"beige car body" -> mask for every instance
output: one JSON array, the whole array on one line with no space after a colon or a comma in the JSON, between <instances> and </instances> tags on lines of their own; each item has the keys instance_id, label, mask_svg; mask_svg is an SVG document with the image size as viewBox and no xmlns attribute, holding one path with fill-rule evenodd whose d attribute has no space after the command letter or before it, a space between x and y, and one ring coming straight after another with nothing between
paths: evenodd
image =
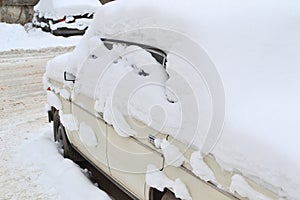
<instances>
[{"instance_id":1,"label":"beige car body","mask_svg":"<svg viewBox=\"0 0 300 200\"><path fill-rule=\"evenodd\" d=\"M165 162L162 150L149 143L148 139L149 135L155 135L161 139L166 138L182 152L187 160L190 159L192 152L197 151L191 147L189 149L185 144L171 137L158 133L154 130L138 121L133 122L127 118L127 121L130 125L138 134L137 136L123 137L119 136L112 126L107 124L103 119L100 114L96 112L94 108L95 100L82 93L76 94L72 96L73 98L67 99L63 98L55 88L63 88L64 83L49 79L49 83L54 87L51 87L49 93L54 93L61 102L63 114L70 114L74 115L78 122L78 124L83 123L91 127L95 135L97 142L97 146L88 146L81 141L79 131L71 131L66 128L67 137L74 148L89 161L113 181L119 185L137 199L150 199L150 193L151 187L147 185L146 176L147 166L150 164L157 166L169 179L174 180L179 178L185 185L188 190L191 197L195 200L218 200L241 199L247 199L236 193L232 194L229 190L231 182L231 177L236 173L224 171L217 162L212 155L205 156L204 160L214 174L220 186L207 182L198 177L192 172L192 168L188 162L179 167L168 166ZM279 199L278 195L249 179L245 178L251 187L256 191L272 199ZM86 70L87 67L83 66L80 70ZM71 94L72 89L66 88ZM76 79L74 84L76 89Z\"/></svg>"}]
</instances>

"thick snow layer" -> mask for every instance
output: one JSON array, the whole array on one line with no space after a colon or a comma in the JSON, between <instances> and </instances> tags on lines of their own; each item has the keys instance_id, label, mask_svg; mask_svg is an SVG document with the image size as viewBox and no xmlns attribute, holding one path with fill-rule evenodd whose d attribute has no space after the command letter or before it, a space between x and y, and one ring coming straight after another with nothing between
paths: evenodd
<instances>
[{"instance_id":1,"label":"thick snow layer","mask_svg":"<svg viewBox=\"0 0 300 200\"><path fill-rule=\"evenodd\" d=\"M68 100L70 99L71 95L69 91L69 90L73 88L73 82L69 81L64 81L64 73L66 69L69 64L69 59L70 53L67 53L57 56L46 63L46 71L43 77L43 81L44 89L47 89L49 86L53 92L61 96L63 99ZM58 83L63 83L63 88L51 83L51 81L60 82ZM49 101L48 104L52 104Z\"/></svg>"},{"instance_id":2,"label":"thick snow layer","mask_svg":"<svg viewBox=\"0 0 300 200\"><path fill-rule=\"evenodd\" d=\"M206 153L216 144L212 153L223 168L239 172L257 181L265 186L271 185L271 189L283 196L299 199L300 179L300 161L298 157L300 121L300 97L299 93L300 59L298 55L300 50L300 29L299 21L300 5L298 1L267 0L239 2L234 0L226 0L222 2L216 0L208 1L202 0L185 2L164 0L158 4L153 2L136 0L116 1L103 6L98 11L94 21L81 42L74 51L75 64L68 67L71 73L78 74L83 60L86 59L99 41L99 37L120 38L150 44L166 50L176 50L189 61L203 60L202 64L216 69L218 76L210 77L209 72L217 73L201 67L203 78L194 71L186 68L187 64L168 53L167 74L166 78L162 69L157 76L151 77L155 72L143 77L137 75L142 69L147 73L147 68L134 67L130 69L130 63L136 63L135 56L131 62L130 57L112 64L108 70L112 70L106 78L99 80L98 88L111 88L97 91L93 95L96 101L95 107L98 112L104 112L105 116L115 112L119 116L129 114L164 133L179 127L172 127L172 119L161 126L163 113L173 113L166 115L177 121L176 111L183 110L183 125L176 137L189 144L191 139L200 142ZM124 100L124 93L118 93L123 88L131 92L130 84L137 84L151 76L149 81L169 86L175 94L154 86L144 87L136 92L129 101ZM222 131L218 141L219 128L212 135L198 134L209 130L215 116ZM162 94L167 94L168 98L174 101L173 110L161 103ZM194 44L187 44L182 34L193 41L201 48L199 52L188 49ZM184 115L186 111L194 112L194 102L188 100L194 100L198 103L200 116ZM222 116L225 112L218 99L226 106L225 122ZM170 30L175 34L167 34L159 28ZM159 105L160 109L151 111L154 105ZM213 80L222 81L220 88ZM188 128L198 122L202 126ZM226 93L224 100L221 93L214 93L214 91ZM182 103L181 95L188 97ZM188 98L190 94L195 94L195 98ZM182 77L186 85L177 84L182 82ZM213 90L216 84L220 90ZM192 90L185 90L187 85ZM165 9L171 5L173 9ZM109 92L114 90L114 96ZM113 112L111 107L118 110ZM210 56L208 60L205 52ZM117 123L122 127L123 123Z\"/></svg>"},{"instance_id":3,"label":"thick snow layer","mask_svg":"<svg viewBox=\"0 0 300 200\"><path fill-rule=\"evenodd\" d=\"M153 165L148 165L147 169L146 180L147 185L148 185L159 190L159 191L163 191L165 187L172 187L173 183L173 181L169 179L166 175L155 166Z\"/></svg>"},{"instance_id":4,"label":"thick snow layer","mask_svg":"<svg viewBox=\"0 0 300 200\"><path fill-rule=\"evenodd\" d=\"M56 30L60 28L64 28L73 29L83 30L87 28L90 23L91 23L92 19L82 18L80 19L75 19L74 22L70 23L66 22L61 22L53 24L51 22L50 25L51 30Z\"/></svg>"},{"instance_id":5,"label":"thick snow layer","mask_svg":"<svg viewBox=\"0 0 300 200\"><path fill-rule=\"evenodd\" d=\"M75 36L67 38L55 36L49 33L44 32L40 29L33 28L26 31L24 27L19 24L12 24L0 23L0 36L1 40L0 47L0 51L7 51L15 49L39 49L48 47L65 46L72 46L76 45L81 38L81 36Z\"/></svg>"},{"instance_id":6,"label":"thick snow layer","mask_svg":"<svg viewBox=\"0 0 300 200\"><path fill-rule=\"evenodd\" d=\"M41 175L39 177L36 181L49 188L54 192L52 193L57 193L58 199L75 199L79 200L84 199L97 199L106 200L110 199L107 194L95 187L85 176L81 171L79 167L69 159L64 159L58 152L57 146L51 138L53 134L52 135L52 131L47 128L45 132L29 140L22 145L19 150L19 159L26 167L36 171L40 171Z\"/></svg>"},{"instance_id":7,"label":"thick snow layer","mask_svg":"<svg viewBox=\"0 0 300 200\"><path fill-rule=\"evenodd\" d=\"M60 82L64 82L64 72L68 64L70 53L64 53L66 54L59 55L47 62L46 69L45 78L54 80Z\"/></svg>"},{"instance_id":8,"label":"thick snow layer","mask_svg":"<svg viewBox=\"0 0 300 200\"><path fill-rule=\"evenodd\" d=\"M70 92L69 91L65 89L61 89L59 93L61 97L65 99L65 100L69 100L70 98Z\"/></svg>"},{"instance_id":9,"label":"thick snow layer","mask_svg":"<svg viewBox=\"0 0 300 200\"><path fill-rule=\"evenodd\" d=\"M87 13L90 14L94 13L101 5L99 0L66 0L62 1L58 0L40 0L36 6L34 8L35 11L39 13L40 16L43 16L47 18L55 18L53 19L60 18L65 16L74 15L83 15Z\"/></svg>"},{"instance_id":10,"label":"thick snow layer","mask_svg":"<svg viewBox=\"0 0 300 200\"><path fill-rule=\"evenodd\" d=\"M157 7L155 3L141 1L121 2L115 2L101 8L97 14L92 28L87 32L86 37L97 35L108 37L119 35L129 38L130 34L120 34L132 29L144 27L157 27L172 28L189 36L204 48L214 63L223 83L226 99L226 117L222 135L213 153L225 169L237 169L247 176L258 177L276 187L279 194L282 189L289 197L299 198L300 178L299 179L300 162L298 158L299 136L296 132L300 129L299 116L300 109L299 80L300 70L299 66L300 60L298 53L300 49L300 36L299 22L300 4L296 1L249 1L241 3L237 1L227 0L221 3L215 0L211 1L202 0L185 3L165 1L161 2ZM152 45L158 42L148 38L131 35L141 41L150 41ZM173 9L165 9L171 3ZM106 15L106 21L101 17ZM166 46L159 43L158 46ZM184 19L179 17L184 15Z\"/></svg>"},{"instance_id":11,"label":"thick snow layer","mask_svg":"<svg viewBox=\"0 0 300 200\"><path fill-rule=\"evenodd\" d=\"M57 110L61 110L62 108L62 104L59 98L51 91L47 91L47 104L51 107L53 107L57 109Z\"/></svg>"},{"instance_id":12,"label":"thick snow layer","mask_svg":"<svg viewBox=\"0 0 300 200\"><path fill-rule=\"evenodd\" d=\"M230 190L232 193L236 192L243 197L246 197L250 199L248 200L269 200L271 199L257 192L251 188L251 187L245 180L241 175L235 174L236 175L232 176L232 180L230 188Z\"/></svg>"},{"instance_id":13,"label":"thick snow layer","mask_svg":"<svg viewBox=\"0 0 300 200\"><path fill-rule=\"evenodd\" d=\"M183 182L178 178L174 181L174 184L173 186L175 197L180 198L186 200L192 200L192 199L188 191L188 190Z\"/></svg>"},{"instance_id":14,"label":"thick snow layer","mask_svg":"<svg viewBox=\"0 0 300 200\"><path fill-rule=\"evenodd\" d=\"M160 146L162 150L165 160L166 164L171 165L177 167L181 166L185 161L185 157L184 156L180 151L175 145L171 144L165 139L163 139Z\"/></svg>"},{"instance_id":15,"label":"thick snow layer","mask_svg":"<svg viewBox=\"0 0 300 200\"><path fill-rule=\"evenodd\" d=\"M190 160L190 165L192 166L192 170L194 174L206 181L210 181L216 184L217 182L213 172L212 171L209 167L204 161L201 155L201 152L199 151L195 151L197 152L192 153Z\"/></svg>"}]
</instances>

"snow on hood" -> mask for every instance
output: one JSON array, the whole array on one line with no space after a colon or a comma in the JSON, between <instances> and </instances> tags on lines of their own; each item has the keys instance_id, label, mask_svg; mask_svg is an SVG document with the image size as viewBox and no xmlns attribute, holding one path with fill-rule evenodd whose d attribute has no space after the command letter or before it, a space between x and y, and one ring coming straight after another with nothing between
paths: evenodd
<instances>
[{"instance_id":1,"label":"snow on hood","mask_svg":"<svg viewBox=\"0 0 300 200\"><path fill-rule=\"evenodd\" d=\"M87 13L90 14L94 13L100 6L100 1L96 0L63 0L65 1L57 0L41 0L34 6L34 10L39 13L40 16L44 16L47 18L53 18L55 19L71 15L71 16L76 15L82 15Z\"/></svg>"}]
</instances>

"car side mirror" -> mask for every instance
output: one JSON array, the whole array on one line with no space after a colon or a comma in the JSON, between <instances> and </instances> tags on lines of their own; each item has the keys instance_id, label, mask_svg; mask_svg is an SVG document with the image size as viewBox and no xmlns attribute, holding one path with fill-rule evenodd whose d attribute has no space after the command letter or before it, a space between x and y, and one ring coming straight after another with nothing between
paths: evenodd
<instances>
[{"instance_id":1,"label":"car side mirror","mask_svg":"<svg viewBox=\"0 0 300 200\"><path fill-rule=\"evenodd\" d=\"M64 74L64 80L66 81L70 81L75 82L76 76L75 76L71 73L65 71Z\"/></svg>"}]
</instances>

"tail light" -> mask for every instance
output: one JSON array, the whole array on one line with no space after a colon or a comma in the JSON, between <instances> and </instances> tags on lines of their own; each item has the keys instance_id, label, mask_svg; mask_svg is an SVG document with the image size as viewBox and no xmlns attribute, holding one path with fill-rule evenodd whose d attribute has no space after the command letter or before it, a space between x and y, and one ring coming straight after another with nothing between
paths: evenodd
<instances>
[{"instance_id":1,"label":"tail light","mask_svg":"<svg viewBox=\"0 0 300 200\"><path fill-rule=\"evenodd\" d=\"M65 18L60 18L62 19L58 19L57 21L58 22L56 23L61 22L65 21Z\"/></svg>"}]
</instances>

